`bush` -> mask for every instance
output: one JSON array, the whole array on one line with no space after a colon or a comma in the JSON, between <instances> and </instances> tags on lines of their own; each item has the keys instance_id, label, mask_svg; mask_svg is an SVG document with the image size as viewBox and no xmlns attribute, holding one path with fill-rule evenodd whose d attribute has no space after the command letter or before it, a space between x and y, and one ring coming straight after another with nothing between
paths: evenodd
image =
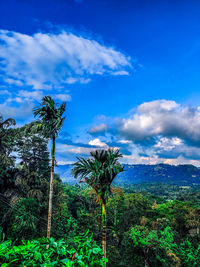
<instances>
[{"instance_id":1,"label":"bush","mask_svg":"<svg viewBox=\"0 0 200 267\"><path fill-rule=\"evenodd\" d=\"M48 240L45 238L37 240L26 241L22 241L22 244L17 246L13 246L10 240L5 241L0 243L0 263L2 267L11 266L39 266L43 267L58 266L90 266L95 267L104 265L103 258L103 254L101 249L92 238L92 235L87 232L85 235L79 236L74 237L74 244L68 244L63 240L55 241L53 237ZM49 246L47 249L47 244Z\"/></svg>"}]
</instances>

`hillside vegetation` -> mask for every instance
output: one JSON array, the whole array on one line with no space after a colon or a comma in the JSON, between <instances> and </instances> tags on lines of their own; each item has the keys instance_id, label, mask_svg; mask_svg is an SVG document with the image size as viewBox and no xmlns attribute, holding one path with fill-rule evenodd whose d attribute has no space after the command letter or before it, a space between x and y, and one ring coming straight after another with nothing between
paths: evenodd
<instances>
[{"instance_id":1,"label":"hillside vegetation","mask_svg":"<svg viewBox=\"0 0 200 267\"><path fill-rule=\"evenodd\" d=\"M54 173L54 162L50 161L55 155L54 148L50 158L47 146L49 139L49 129L38 127L39 123L33 123L15 128L15 121L11 119L5 120L0 116L0 266L7 266L130 266L181 266L185 267L200 266L200 190L197 182L199 170L193 166L180 166L176 167L167 165L145 166L129 166L129 185L123 174L127 175L126 168L119 163L118 158L122 156L118 150L99 150L92 153L89 159L81 158L73 165L73 174L84 183L71 185L62 182L58 174ZM130 184L135 179L134 172L139 167L141 178L145 174L145 181L150 183ZM175 180L174 170L178 170L177 184L156 183L162 176L164 181ZM122 183L111 186L114 178L117 182L121 179ZM184 181L191 178L191 182L186 185ZM50 191L53 203L49 202ZM116 178L116 174L122 173L120 178ZM53 191L51 184L53 179ZM52 204L52 210L48 209ZM166 178L166 169L168 174Z\"/></svg>"}]
</instances>

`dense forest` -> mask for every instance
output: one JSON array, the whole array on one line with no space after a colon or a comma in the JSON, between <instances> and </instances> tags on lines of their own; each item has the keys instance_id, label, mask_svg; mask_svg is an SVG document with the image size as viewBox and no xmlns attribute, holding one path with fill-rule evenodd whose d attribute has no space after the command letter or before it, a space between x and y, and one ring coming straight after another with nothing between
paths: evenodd
<instances>
[{"instance_id":1,"label":"dense forest","mask_svg":"<svg viewBox=\"0 0 200 267\"><path fill-rule=\"evenodd\" d=\"M64 107L55 108L53 99L46 99L39 108L35 109L34 114L40 117L36 121L21 127L16 127L14 119L0 117L0 266L137 266L200 266L200 190L198 186L185 187L155 183L127 186L112 186L112 182L118 173L123 172L124 168L117 159L122 156L117 150L97 151L90 155L95 160L79 158L74 165L73 174L84 183L69 185L62 182L59 176L54 172L56 145L56 138L62 126ZM49 210L49 197L52 192L52 210ZM48 143L51 139L52 143L51 156L48 150ZM50 120L54 111L54 120ZM50 187L53 178L53 188ZM49 215L51 220L51 225L49 225ZM50 229L49 235L46 233Z\"/></svg>"}]
</instances>

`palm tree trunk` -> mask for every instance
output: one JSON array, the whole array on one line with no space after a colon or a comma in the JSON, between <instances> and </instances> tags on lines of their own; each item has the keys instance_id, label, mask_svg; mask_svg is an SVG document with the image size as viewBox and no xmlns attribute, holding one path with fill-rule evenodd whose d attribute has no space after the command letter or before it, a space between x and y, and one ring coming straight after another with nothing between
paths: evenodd
<instances>
[{"instance_id":1,"label":"palm tree trunk","mask_svg":"<svg viewBox=\"0 0 200 267\"><path fill-rule=\"evenodd\" d=\"M102 243L104 258L106 258L106 206L104 202L102 204L102 228L103 226L102 235ZM106 262L105 265L103 266L106 266Z\"/></svg>"},{"instance_id":2,"label":"palm tree trunk","mask_svg":"<svg viewBox=\"0 0 200 267\"><path fill-rule=\"evenodd\" d=\"M54 173L55 157L55 135L52 140L52 144L51 155L52 159L51 172L50 182L49 199L49 204L48 217L47 234L47 238L50 238L51 229L51 225L52 209L52 205L53 191L53 187Z\"/></svg>"}]
</instances>

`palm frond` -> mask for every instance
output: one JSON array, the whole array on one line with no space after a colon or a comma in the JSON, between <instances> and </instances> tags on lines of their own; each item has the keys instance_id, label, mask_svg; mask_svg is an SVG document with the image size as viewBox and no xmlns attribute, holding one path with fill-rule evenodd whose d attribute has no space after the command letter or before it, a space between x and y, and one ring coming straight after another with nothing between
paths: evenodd
<instances>
[{"instance_id":1,"label":"palm frond","mask_svg":"<svg viewBox=\"0 0 200 267\"><path fill-rule=\"evenodd\" d=\"M38 122L36 122L36 128L41 131L42 131L45 137L50 138L57 137L58 134L63 125L65 118L66 117L62 117L63 113L65 112L66 104L65 102L63 103L58 107L56 106L58 106L51 97L52 96L44 96L40 105L40 106L34 108L33 111L34 116L39 118Z\"/></svg>"},{"instance_id":2,"label":"palm frond","mask_svg":"<svg viewBox=\"0 0 200 267\"><path fill-rule=\"evenodd\" d=\"M87 159L81 158L76 158L79 160L73 164L73 168L72 172L75 178L79 178L81 182L82 180L88 183L95 191L100 197L104 202L111 193L111 185L114 179L118 174L124 170L124 167L119 163L118 159L122 157L122 154L117 150L111 149L106 150L98 150L90 152L91 158Z\"/></svg>"}]
</instances>

